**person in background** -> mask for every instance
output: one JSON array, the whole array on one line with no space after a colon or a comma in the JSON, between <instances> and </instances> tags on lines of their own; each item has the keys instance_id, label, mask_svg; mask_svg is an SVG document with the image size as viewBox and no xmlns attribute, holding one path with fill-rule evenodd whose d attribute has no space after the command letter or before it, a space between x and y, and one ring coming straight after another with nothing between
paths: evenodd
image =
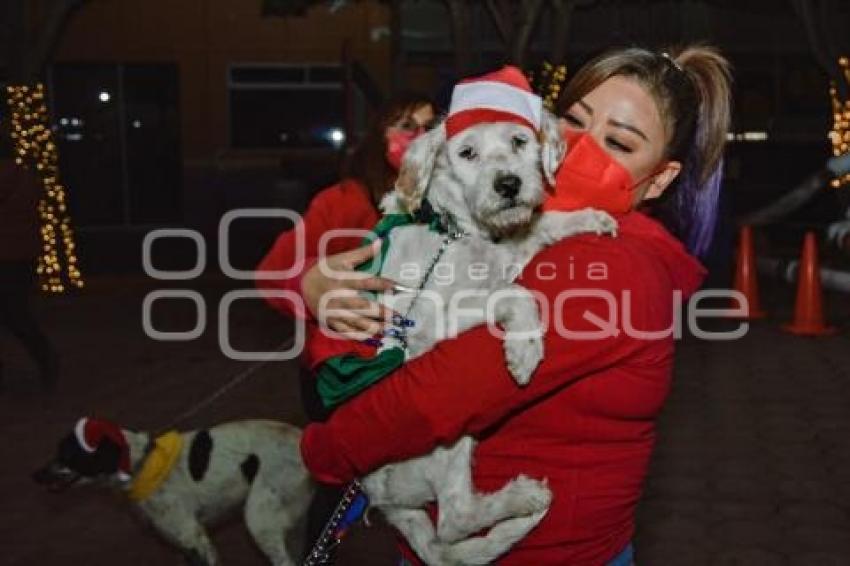
<instances>
[{"instance_id":1,"label":"person in background","mask_svg":"<svg viewBox=\"0 0 850 566\"><path fill-rule=\"evenodd\" d=\"M319 192L311 202L297 229L303 231L303 257L316 258L321 252L338 257L343 252L355 250L344 256L344 265L350 268L368 259L370 250L357 249L363 237L351 234L330 239L325 250L319 250L321 236L335 229L352 229L366 232L372 229L380 218L379 204L382 198L394 185L404 152L415 137L424 132L436 118L436 106L427 96L409 93L393 98L380 109L365 136L345 161L340 182ZM292 267L296 260L297 231L293 229L281 234L258 266L257 271L281 271ZM341 491L334 488L318 489L309 513L307 542L315 540L338 502ZM300 380L302 404L309 420L322 422L331 414L321 401L309 360L304 360ZM257 279L259 289L301 291L301 275L286 279ZM290 301L268 298L270 305L284 314L310 317L312 313L296 312ZM358 304L357 290L351 289L348 307ZM307 326L307 339L319 332L318 326L311 324ZM376 287L376 278L366 278L359 283L369 287ZM347 340L338 340L339 349L344 352L350 348Z\"/></svg>"},{"instance_id":2,"label":"person in background","mask_svg":"<svg viewBox=\"0 0 850 566\"><path fill-rule=\"evenodd\" d=\"M13 145L7 120L0 116L0 325L9 330L22 344L38 367L42 386L48 391L54 387L58 377L58 356L32 313L29 295L33 287L34 261L40 251L39 226L37 208L42 186L35 175L15 162ZM0 390L4 383L4 367L0 359Z\"/></svg>"}]
</instances>

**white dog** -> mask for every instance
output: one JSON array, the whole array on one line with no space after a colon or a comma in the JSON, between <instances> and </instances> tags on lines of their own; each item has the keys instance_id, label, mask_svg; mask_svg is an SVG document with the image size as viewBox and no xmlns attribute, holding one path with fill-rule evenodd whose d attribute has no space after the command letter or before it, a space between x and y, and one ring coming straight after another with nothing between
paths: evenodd
<instances>
[{"instance_id":1,"label":"white dog","mask_svg":"<svg viewBox=\"0 0 850 566\"><path fill-rule=\"evenodd\" d=\"M149 434L121 429L109 422L83 418L72 433L61 439L55 458L32 476L35 481L55 491L62 491L74 484L93 483L111 486L126 492L146 520L167 540L180 549L191 566L215 566L220 562L204 526L236 510L242 509L245 523L255 542L274 566L292 566L296 564L287 548L286 535L300 524L315 487L302 463L299 452L300 430L287 424L260 420L226 423L209 429L167 435L168 441L155 444ZM93 436L82 431L93 428L109 432Z\"/></svg>"},{"instance_id":2,"label":"white dog","mask_svg":"<svg viewBox=\"0 0 850 566\"><path fill-rule=\"evenodd\" d=\"M416 139L407 152L396 187L381 203L385 212L415 212L426 200L449 234L441 234L422 224L403 225L389 232L390 245L379 274L418 291L408 294L383 296L380 300L416 322L411 330L398 329L399 337L387 336L382 347L406 347L409 360L431 349L437 341L492 319L505 330L504 346L508 368L519 385L527 384L543 355L542 329L537 305L531 293L512 282L522 268L542 248L565 237L583 232L614 233L617 224L608 214L592 210L540 214L538 210L545 196L544 174L549 183L566 150L554 117L547 113L543 117L540 137L529 127L514 123L485 123L473 126L446 141L444 124ZM379 507L426 564L489 564L532 529L544 517L552 498L544 480L519 476L493 494L475 493L470 472L475 441L467 436L451 447L439 448L427 456L385 466L362 480L371 505ZM440 511L436 530L423 507L436 500ZM450 281L436 276L441 267L452 268ZM490 526L487 536L467 538ZM461 295L466 300L453 303ZM487 317L488 303L493 313Z\"/></svg>"}]
</instances>

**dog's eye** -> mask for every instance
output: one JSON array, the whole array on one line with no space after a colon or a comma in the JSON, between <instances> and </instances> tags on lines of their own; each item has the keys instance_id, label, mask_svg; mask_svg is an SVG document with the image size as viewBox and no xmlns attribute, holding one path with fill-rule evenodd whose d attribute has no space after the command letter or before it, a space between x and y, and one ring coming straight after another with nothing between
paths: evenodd
<instances>
[{"instance_id":1,"label":"dog's eye","mask_svg":"<svg viewBox=\"0 0 850 566\"><path fill-rule=\"evenodd\" d=\"M528 142L528 138L524 136L517 135L512 137L512 145L515 152L525 147Z\"/></svg>"},{"instance_id":2,"label":"dog's eye","mask_svg":"<svg viewBox=\"0 0 850 566\"><path fill-rule=\"evenodd\" d=\"M464 146L457 154L462 158L468 160L473 160L478 156L474 149L470 146Z\"/></svg>"}]
</instances>

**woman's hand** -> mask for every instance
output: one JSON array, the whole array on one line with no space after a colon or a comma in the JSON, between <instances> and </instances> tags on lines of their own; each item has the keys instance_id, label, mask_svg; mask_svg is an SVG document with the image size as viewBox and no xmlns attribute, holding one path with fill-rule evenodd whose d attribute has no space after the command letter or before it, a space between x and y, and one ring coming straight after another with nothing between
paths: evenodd
<instances>
[{"instance_id":1,"label":"woman's hand","mask_svg":"<svg viewBox=\"0 0 850 566\"><path fill-rule=\"evenodd\" d=\"M307 307L322 325L337 332L350 339L363 340L381 332L392 318L394 311L364 297L359 293L366 290L380 292L393 291L395 283L389 279L373 276L363 272L354 271L355 267L368 260L379 252L381 245L380 240L368 245L321 259L304 274L302 281L302 294Z\"/></svg>"}]
</instances>

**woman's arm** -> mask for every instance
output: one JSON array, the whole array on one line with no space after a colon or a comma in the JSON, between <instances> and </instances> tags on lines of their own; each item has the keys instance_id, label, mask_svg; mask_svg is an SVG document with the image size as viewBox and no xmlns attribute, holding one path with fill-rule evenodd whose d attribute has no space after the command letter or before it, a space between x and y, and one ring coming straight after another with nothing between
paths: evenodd
<instances>
[{"instance_id":1,"label":"woman's arm","mask_svg":"<svg viewBox=\"0 0 850 566\"><path fill-rule=\"evenodd\" d=\"M545 343L545 358L527 387L518 387L506 368L502 341L482 326L442 343L338 409L328 423L308 426L300 444L306 465L320 482L344 483L389 463L428 453L434 446L450 444L464 434L478 434L514 413L589 374L617 364L646 347L647 342L627 336L623 331L619 313L622 290L630 289L633 308L629 319L634 328L647 329L668 328L672 315L672 295L659 294L659 277L648 271L648 265L606 243L589 246L587 238L558 244L541 253L525 270L523 285L546 296L549 319ZM608 267L605 281L588 278L588 263L599 262L603 256ZM558 330L559 325L573 332L603 333L595 339L582 340ZM563 297L562 291L576 293L583 288L597 295ZM538 269L541 264L550 264L557 269ZM610 294L611 301L598 295Z\"/></svg>"},{"instance_id":2,"label":"woman's arm","mask_svg":"<svg viewBox=\"0 0 850 566\"><path fill-rule=\"evenodd\" d=\"M256 269L256 285L261 290L273 291L280 290L291 291L302 297L303 301L296 302L268 295L266 299L272 307L287 315L302 319L315 319L318 312L319 298L328 293L335 293L337 298L327 304L328 309L334 309L334 316L329 318L318 316L319 323L345 334L354 329L376 332L382 328L375 320L391 315L378 305L359 296L358 290L384 291L392 286L392 282L353 271L356 266L374 256L375 250L368 246L358 248L363 236L350 234L351 230L370 231L377 218L377 214L362 188L349 181L319 192L296 227L281 234ZM347 230L349 234L328 239L326 250L319 250L322 238L332 230ZM294 267L299 268L287 277L263 278L263 272L285 271ZM361 314L357 310L376 313L374 317ZM330 254L328 258L317 258L323 252ZM300 268L296 264L300 256L304 260Z\"/></svg>"},{"instance_id":3,"label":"woman's arm","mask_svg":"<svg viewBox=\"0 0 850 566\"><path fill-rule=\"evenodd\" d=\"M280 234L271 248L256 268L257 275L256 284L260 290L282 290L293 291L300 295L302 279L307 270L315 264L319 251L319 242L322 235L329 230L341 227L338 220L333 216L334 203L341 204L344 195L341 184L320 191L311 202L297 226ZM312 313L287 300L274 297L266 297L272 307L286 315L298 318L310 318ZM305 260L303 266L289 277L262 278L262 272L285 271L294 267L299 254Z\"/></svg>"}]
</instances>

